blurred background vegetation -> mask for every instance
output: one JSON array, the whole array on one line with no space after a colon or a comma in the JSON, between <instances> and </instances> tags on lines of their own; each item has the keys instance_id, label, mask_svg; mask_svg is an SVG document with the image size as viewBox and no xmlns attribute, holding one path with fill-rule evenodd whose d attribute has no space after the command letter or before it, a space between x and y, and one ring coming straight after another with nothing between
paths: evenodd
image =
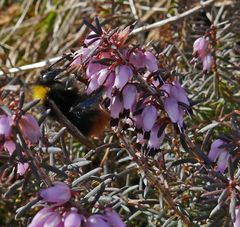
<instances>
[{"instance_id":1,"label":"blurred background vegetation","mask_svg":"<svg viewBox=\"0 0 240 227\"><path fill-rule=\"evenodd\" d=\"M154 45L156 50L165 57L160 58L160 63L178 75L188 92L192 102L198 103L194 108L194 114L191 120L189 117L186 123L190 138L197 143L203 141L205 132L215 126L213 138L222 133L229 132L229 121L231 116L239 111L240 95L239 91L240 77L240 5L238 0L221 0L212 2L209 6L183 18L154 29L141 32L131 37L131 41L142 46ZM34 69L27 71L21 71L16 74L8 74L8 68L30 64L62 55L72 49L77 49L82 43L89 30L83 23L84 18L91 21L97 16L103 25L108 28L114 28L121 25L125 26L137 21L136 28L175 16L199 5L200 0L148 0L144 1L138 0L87 0L83 1L73 0L24 0L20 1L0 0L0 69L7 74L0 76L0 85L5 84L7 80L19 85L16 89L23 87L29 92L29 86L39 74L40 69ZM195 67L190 63L193 43L199 36L203 36L212 24L217 27L217 42L211 47L216 57L216 64L211 73L203 74L200 66ZM17 208L24 204L30 198L25 194L10 198L2 197L6 188L0 187L1 198L0 203L0 226L26 226L26 219L14 220L14 215ZM143 223L152 223L144 216L140 216L132 222L132 226L148 226ZM133 181L138 181L138 173L134 168L127 182L131 185ZM0 181L11 184L11 179L7 179L2 175ZM125 164L121 164L120 169L124 169ZM135 213L134 209L129 213Z\"/></svg>"}]
</instances>

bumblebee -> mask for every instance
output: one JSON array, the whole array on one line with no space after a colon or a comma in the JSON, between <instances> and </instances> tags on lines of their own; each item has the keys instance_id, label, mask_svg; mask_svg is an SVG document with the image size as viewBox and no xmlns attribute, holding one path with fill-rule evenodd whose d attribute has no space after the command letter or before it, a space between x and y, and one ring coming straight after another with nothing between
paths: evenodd
<instances>
[{"instance_id":1,"label":"bumblebee","mask_svg":"<svg viewBox=\"0 0 240 227\"><path fill-rule=\"evenodd\" d=\"M108 124L110 117L108 113L100 107L99 102L102 95L101 90L91 95L87 95L80 92L78 88L74 85L68 86L66 82L64 83L57 79L58 75L64 70L60 69L54 69L49 71L41 73L41 75L38 79L36 83L33 87L33 99L41 99L41 104L47 109L51 109L50 116L55 119L64 125L73 136L77 137L74 129L72 128L76 127L81 133L81 134L87 138L94 137L99 137L104 131L104 130ZM70 122L70 127L68 123L65 122Z\"/></svg>"}]
</instances>

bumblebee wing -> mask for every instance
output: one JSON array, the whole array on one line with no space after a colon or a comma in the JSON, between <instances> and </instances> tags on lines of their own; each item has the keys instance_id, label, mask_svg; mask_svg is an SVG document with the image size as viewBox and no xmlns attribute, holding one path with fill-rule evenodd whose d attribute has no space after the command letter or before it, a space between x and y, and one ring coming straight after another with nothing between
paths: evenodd
<instances>
[{"instance_id":1,"label":"bumblebee wing","mask_svg":"<svg viewBox=\"0 0 240 227\"><path fill-rule=\"evenodd\" d=\"M81 102L75 106L70 109L70 112L77 114L81 114L83 112L93 108L95 105L96 107L97 101L98 100L92 99L88 99L88 100Z\"/></svg>"},{"instance_id":2,"label":"bumblebee wing","mask_svg":"<svg viewBox=\"0 0 240 227\"><path fill-rule=\"evenodd\" d=\"M70 112L75 112L77 113L85 111L91 109L95 108L99 102L102 95L102 90L99 90L99 91L95 93L85 100L72 107L70 110Z\"/></svg>"}]
</instances>

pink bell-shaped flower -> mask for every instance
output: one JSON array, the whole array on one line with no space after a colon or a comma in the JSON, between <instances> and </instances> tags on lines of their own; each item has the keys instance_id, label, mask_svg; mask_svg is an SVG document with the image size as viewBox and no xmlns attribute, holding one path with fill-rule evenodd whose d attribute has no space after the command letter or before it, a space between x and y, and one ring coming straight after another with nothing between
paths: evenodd
<instances>
[{"instance_id":1,"label":"pink bell-shaped flower","mask_svg":"<svg viewBox=\"0 0 240 227\"><path fill-rule=\"evenodd\" d=\"M179 102L181 102L189 106L189 103L186 92L185 91L181 85L180 84L178 80L177 80L173 82L171 88L171 95Z\"/></svg>"},{"instance_id":2,"label":"pink bell-shaped flower","mask_svg":"<svg viewBox=\"0 0 240 227\"><path fill-rule=\"evenodd\" d=\"M105 211L105 215L107 218L111 226L112 227L123 227L127 226L125 224L120 217L117 212L114 211L110 208L106 208Z\"/></svg>"},{"instance_id":3,"label":"pink bell-shaped flower","mask_svg":"<svg viewBox=\"0 0 240 227\"><path fill-rule=\"evenodd\" d=\"M24 163L18 162L17 167L17 173L21 176L23 176L27 170L29 166L29 164L28 163Z\"/></svg>"},{"instance_id":4,"label":"pink bell-shaped flower","mask_svg":"<svg viewBox=\"0 0 240 227\"><path fill-rule=\"evenodd\" d=\"M40 137L40 128L37 121L36 120L32 115L28 114L27 115L23 115L19 121L19 125L24 138L27 142L32 144L33 143L37 143L39 141Z\"/></svg>"},{"instance_id":5,"label":"pink bell-shaped flower","mask_svg":"<svg viewBox=\"0 0 240 227\"><path fill-rule=\"evenodd\" d=\"M83 47L82 48L78 50L74 53L75 55L73 62L72 60L71 66L76 65L78 65L82 63L87 60L87 59L92 51L92 49Z\"/></svg>"},{"instance_id":6,"label":"pink bell-shaped flower","mask_svg":"<svg viewBox=\"0 0 240 227\"><path fill-rule=\"evenodd\" d=\"M159 137L158 135L158 131L159 133L160 126L159 124L155 124L152 129L151 132L150 137L148 143L148 148L150 149L154 148L152 149L158 149L162 143L164 138L164 131Z\"/></svg>"},{"instance_id":7,"label":"pink bell-shaped flower","mask_svg":"<svg viewBox=\"0 0 240 227\"><path fill-rule=\"evenodd\" d=\"M115 70L115 74L116 76L114 86L115 87L120 90L122 90L122 88L126 85L128 81L132 78L133 74L131 67L127 65L119 65L121 66L117 66Z\"/></svg>"},{"instance_id":8,"label":"pink bell-shaped flower","mask_svg":"<svg viewBox=\"0 0 240 227\"><path fill-rule=\"evenodd\" d=\"M203 67L203 71L205 72L209 72L213 64L213 56L209 54L205 56L204 56L202 60Z\"/></svg>"},{"instance_id":9,"label":"pink bell-shaped flower","mask_svg":"<svg viewBox=\"0 0 240 227\"><path fill-rule=\"evenodd\" d=\"M151 130L153 126L156 121L157 117L157 110L153 105L149 105L145 107L142 113L143 125L143 129L148 132L149 131Z\"/></svg>"},{"instance_id":10,"label":"pink bell-shaped flower","mask_svg":"<svg viewBox=\"0 0 240 227\"><path fill-rule=\"evenodd\" d=\"M144 53L145 57L145 63L147 68L149 72L154 72L158 70L157 60L153 53L149 51L147 51Z\"/></svg>"},{"instance_id":11,"label":"pink bell-shaped flower","mask_svg":"<svg viewBox=\"0 0 240 227\"><path fill-rule=\"evenodd\" d=\"M177 100L173 97L167 97L166 99L165 97L164 104L164 108L173 123L177 123L179 119L180 115L179 107L178 104Z\"/></svg>"},{"instance_id":12,"label":"pink bell-shaped flower","mask_svg":"<svg viewBox=\"0 0 240 227\"><path fill-rule=\"evenodd\" d=\"M53 214L54 214L54 212L51 208L47 207L45 208L44 208L37 212L37 213L34 217L31 222L28 226L29 227L43 227L44 225L44 224L49 217Z\"/></svg>"},{"instance_id":13,"label":"pink bell-shaped flower","mask_svg":"<svg viewBox=\"0 0 240 227\"><path fill-rule=\"evenodd\" d=\"M173 84L168 83L166 83L161 86L161 90L164 91L164 95L165 97L169 97L171 95L172 85Z\"/></svg>"},{"instance_id":14,"label":"pink bell-shaped flower","mask_svg":"<svg viewBox=\"0 0 240 227\"><path fill-rule=\"evenodd\" d=\"M218 148L225 143L224 142L224 141L220 139L215 140L211 145L211 148L209 152L208 157L210 161L215 162L219 155L223 150L222 148Z\"/></svg>"},{"instance_id":15,"label":"pink bell-shaped flower","mask_svg":"<svg viewBox=\"0 0 240 227\"><path fill-rule=\"evenodd\" d=\"M86 75L88 79L89 77L89 79L93 77L95 75L93 74L97 74L101 69L103 69L107 67L101 64L93 62L96 60L99 60L95 58L91 58L93 59L88 63L86 71Z\"/></svg>"},{"instance_id":16,"label":"pink bell-shaped flower","mask_svg":"<svg viewBox=\"0 0 240 227\"><path fill-rule=\"evenodd\" d=\"M12 118L8 116L4 115L0 115L0 135L2 135L6 138L10 136L12 128Z\"/></svg>"},{"instance_id":17,"label":"pink bell-shaped flower","mask_svg":"<svg viewBox=\"0 0 240 227\"><path fill-rule=\"evenodd\" d=\"M82 226L82 222L84 222L85 218L84 216L79 214L75 208L72 208L70 212L64 217L64 227L80 227Z\"/></svg>"},{"instance_id":18,"label":"pink bell-shaped flower","mask_svg":"<svg viewBox=\"0 0 240 227\"><path fill-rule=\"evenodd\" d=\"M0 150L2 146L4 148L4 150L8 151L11 156L14 151L15 151L16 147L16 143L11 139L12 127L13 121L11 117L4 115L0 115L0 137L2 137L2 145L0 143Z\"/></svg>"},{"instance_id":19,"label":"pink bell-shaped flower","mask_svg":"<svg viewBox=\"0 0 240 227\"><path fill-rule=\"evenodd\" d=\"M63 204L69 201L71 197L71 191L69 187L69 186L62 182L56 182L53 184L55 185L45 189L42 189L40 192L40 196L47 202Z\"/></svg>"},{"instance_id":20,"label":"pink bell-shaped flower","mask_svg":"<svg viewBox=\"0 0 240 227\"><path fill-rule=\"evenodd\" d=\"M59 213L55 212L53 212L47 219L44 224L43 227L64 227L63 220L62 222L62 217Z\"/></svg>"},{"instance_id":21,"label":"pink bell-shaped flower","mask_svg":"<svg viewBox=\"0 0 240 227\"><path fill-rule=\"evenodd\" d=\"M137 90L135 85L131 84L127 84L123 89L122 91L123 101L123 105L124 109L130 109L130 111L135 103L137 94Z\"/></svg>"},{"instance_id":22,"label":"pink bell-shaped flower","mask_svg":"<svg viewBox=\"0 0 240 227\"><path fill-rule=\"evenodd\" d=\"M10 155L12 155L16 148L16 143L12 140L6 140L4 143L4 149L9 152Z\"/></svg>"},{"instance_id":23,"label":"pink bell-shaped flower","mask_svg":"<svg viewBox=\"0 0 240 227\"><path fill-rule=\"evenodd\" d=\"M138 50L136 51L134 51L130 54L129 61L136 69L144 68L145 66L145 56L143 52L144 51Z\"/></svg>"},{"instance_id":24,"label":"pink bell-shaped flower","mask_svg":"<svg viewBox=\"0 0 240 227\"><path fill-rule=\"evenodd\" d=\"M193 50L194 54L195 54L201 58L205 56L206 55L208 50L207 50L209 43L209 42L205 37L201 37L196 40L195 41L193 45Z\"/></svg>"},{"instance_id":25,"label":"pink bell-shaped flower","mask_svg":"<svg viewBox=\"0 0 240 227\"><path fill-rule=\"evenodd\" d=\"M111 117L115 119L119 118L119 114L123 111L123 105L121 101L119 96L114 96L111 101L110 109L110 113Z\"/></svg>"},{"instance_id":26,"label":"pink bell-shaped flower","mask_svg":"<svg viewBox=\"0 0 240 227\"><path fill-rule=\"evenodd\" d=\"M189 107L190 104L189 103L186 92L185 91L177 80L176 80L169 84L167 83L161 86L161 90L165 92L164 93L163 102L165 111L167 112L169 117L173 123L177 123L182 129L183 125L184 107L181 106L181 103L184 104Z\"/></svg>"},{"instance_id":27,"label":"pink bell-shaped flower","mask_svg":"<svg viewBox=\"0 0 240 227\"><path fill-rule=\"evenodd\" d=\"M95 215L92 215L89 217L84 225L84 227L111 227L110 223L109 223L107 218L105 216L97 214L93 214Z\"/></svg>"},{"instance_id":28,"label":"pink bell-shaped flower","mask_svg":"<svg viewBox=\"0 0 240 227\"><path fill-rule=\"evenodd\" d=\"M227 167L228 160L230 156L230 155L226 149L225 148L221 148L219 147L225 144L224 140L218 139L212 143L211 148L208 155L209 160L213 162L217 161L217 170L223 173Z\"/></svg>"}]
</instances>

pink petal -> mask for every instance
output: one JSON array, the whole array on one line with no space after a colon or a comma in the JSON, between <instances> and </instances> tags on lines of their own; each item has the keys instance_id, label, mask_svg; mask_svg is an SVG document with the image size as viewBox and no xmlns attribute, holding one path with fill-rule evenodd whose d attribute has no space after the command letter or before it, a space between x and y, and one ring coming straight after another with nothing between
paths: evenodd
<instances>
[{"instance_id":1,"label":"pink petal","mask_svg":"<svg viewBox=\"0 0 240 227\"><path fill-rule=\"evenodd\" d=\"M176 99L172 97L167 97L169 98L165 98L164 103L164 108L165 110L168 114L172 122L174 123L178 122L180 114L180 113L177 101Z\"/></svg>"},{"instance_id":2,"label":"pink petal","mask_svg":"<svg viewBox=\"0 0 240 227\"><path fill-rule=\"evenodd\" d=\"M103 69L99 71L98 76L98 80L97 80L99 85L102 85L106 80L106 79L110 72L109 73L109 69Z\"/></svg>"},{"instance_id":3,"label":"pink petal","mask_svg":"<svg viewBox=\"0 0 240 227\"><path fill-rule=\"evenodd\" d=\"M184 103L187 105L189 105L189 103L186 92L185 91L180 84L179 81L177 81L177 80L173 82L173 85L171 89L171 93L177 101Z\"/></svg>"},{"instance_id":4,"label":"pink petal","mask_svg":"<svg viewBox=\"0 0 240 227\"><path fill-rule=\"evenodd\" d=\"M117 66L115 70L116 77L115 80L114 87L118 88L119 90L123 90L122 89L131 78L132 78L133 74L132 70L129 66L125 65L119 65L121 66Z\"/></svg>"},{"instance_id":5,"label":"pink petal","mask_svg":"<svg viewBox=\"0 0 240 227\"><path fill-rule=\"evenodd\" d=\"M211 148L209 152L208 157L210 161L215 162L218 157L222 151L223 153L224 151L224 149L220 148L219 147L224 144L224 141L220 140L222 139L218 139L216 140L211 144Z\"/></svg>"},{"instance_id":6,"label":"pink petal","mask_svg":"<svg viewBox=\"0 0 240 227\"><path fill-rule=\"evenodd\" d=\"M50 216L53 214L53 210L51 208L47 207L48 208L44 208L37 212L37 213L34 217L31 222L28 226L29 227L43 227L43 226L45 222L48 218Z\"/></svg>"},{"instance_id":7,"label":"pink petal","mask_svg":"<svg viewBox=\"0 0 240 227\"><path fill-rule=\"evenodd\" d=\"M106 88L106 96L110 98L112 97L112 92L115 79L115 73L113 72L111 72L108 76L104 84L104 85Z\"/></svg>"},{"instance_id":8,"label":"pink petal","mask_svg":"<svg viewBox=\"0 0 240 227\"><path fill-rule=\"evenodd\" d=\"M153 126L156 121L157 117L157 109L153 106L151 105L149 105L145 107L142 113L143 124L143 128L145 131L149 131L151 130Z\"/></svg>"},{"instance_id":9,"label":"pink petal","mask_svg":"<svg viewBox=\"0 0 240 227\"><path fill-rule=\"evenodd\" d=\"M144 51L138 50L136 51L134 51L130 54L129 61L136 69L144 68L145 66L145 56L143 52Z\"/></svg>"},{"instance_id":10,"label":"pink petal","mask_svg":"<svg viewBox=\"0 0 240 227\"><path fill-rule=\"evenodd\" d=\"M91 51L91 49L89 48L82 48L80 49L73 54L77 55L75 56L73 61L72 61L71 65L78 65L82 63L86 60L89 55Z\"/></svg>"},{"instance_id":11,"label":"pink petal","mask_svg":"<svg viewBox=\"0 0 240 227\"><path fill-rule=\"evenodd\" d=\"M119 118L119 114L123 111L123 105L121 101L119 96L116 96L112 98L110 107L110 111L111 117L115 119L118 118Z\"/></svg>"},{"instance_id":12,"label":"pink petal","mask_svg":"<svg viewBox=\"0 0 240 227\"><path fill-rule=\"evenodd\" d=\"M112 87L114 85L115 79L115 73L113 72L111 72L108 76L104 84L106 87Z\"/></svg>"},{"instance_id":13,"label":"pink petal","mask_svg":"<svg viewBox=\"0 0 240 227\"><path fill-rule=\"evenodd\" d=\"M24 163L18 162L17 169L17 173L21 176L23 176L27 170L29 166L29 164L28 163Z\"/></svg>"},{"instance_id":14,"label":"pink petal","mask_svg":"<svg viewBox=\"0 0 240 227\"><path fill-rule=\"evenodd\" d=\"M145 63L148 70L148 71L153 72L157 71L158 70L158 66L156 57L149 51L147 51L144 53L145 57Z\"/></svg>"},{"instance_id":15,"label":"pink petal","mask_svg":"<svg viewBox=\"0 0 240 227\"><path fill-rule=\"evenodd\" d=\"M24 139L31 143L37 143L39 141L40 137L40 128L37 121L36 120L32 115L28 114L23 116L22 116L19 122L19 125L21 129L21 131L23 135Z\"/></svg>"},{"instance_id":16,"label":"pink petal","mask_svg":"<svg viewBox=\"0 0 240 227\"><path fill-rule=\"evenodd\" d=\"M11 117L4 115L0 115L0 135L4 135L5 137L9 137L11 133L11 126L13 122Z\"/></svg>"},{"instance_id":17,"label":"pink petal","mask_svg":"<svg viewBox=\"0 0 240 227\"><path fill-rule=\"evenodd\" d=\"M221 172L222 173L224 172L227 167L228 162L228 158L230 157L229 153L226 151L224 151L220 153L217 161L217 170Z\"/></svg>"},{"instance_id":18,"label":"pink petal","mask_svg":"<svg viewBox=\"0 0 240 227\"><path fill-rule=\"evenodd\" d=\"M162 85L160 89L166 93L163 94L167 97L170 96L172 85L167 83L166 83Z\"/></svg>"},{"instance_id":19,"label":"pink petal","mask_svg":"<svg viewBox=\"0 0 240 227\"><path fill-rule=\"evenodd\" d=\"M87 78L91 78L93 74L96 74L97 73L102 69L106 68L108 66L101 65L103 64L95 63L93 62L99 59L97 59L93 58L92 61L89 62L86 70L86 74Z\"/></svg>"},{"instance_id":20,"label":"pink petal","mask_svg":"<svg viewBox=\"0 0 240 227\"><path fill-rule=\"evenodd\" d=\"M54 186L44 189L43 188L40 192L40 196L47 202L55 203L59 203L61 204L65 203L69 201L71 197L71 191L69 187L69 186L62 182L56 182L55 181Z\"/></svg>"},{"instance_id":21,"label":"pink petal","mask_svg":"<svg viewBox=\"0 0 240 227\"><path fill-rule=\"evenodd\" d=\"M16 149L16 143L12 140L6 140L4 143L4 149L8 151L11 156Z\"/></svg>"},{"instance_id":22,"label":"pink petal","mask_svg":"<svg viewBox=\"0 0 240 227\"><path fill-rule=\"evenodd\" d=\"M108 219L109 223L110 223L111 227L123 227L127 226L125 224L117 213L111 209L107 208L105 211L105 215Z\"/></svg>"},{"instance_id":23,"label":"pink petal","mask_svg":"<svg viewBox=\"0 0 240 227\"><path fill-rule=\"evenodd\" d=\"M181 132L183 130L181 129L183 126L183 122L184 122L183 118L184 114L184 110L180 107L179 108L179 117L177 123L181 128L180 129Z\"/></svg>"},{"instance_id":24,"label":"pink petal","mask_svg":"<svg viewBox=\"0 0 240 227\"><path fill-rule=\"evenodd\" d=\"M91 77L90 82L86 91L87 94L90 94L94 91L100 87L100 85L98 83L98 75L96 74L94 74L94 77L92 74L92 79Z\"/></svg>"},{"instance_id":25,"label":"pink petal","mask_svg":"<svg viewBox=\"0 0 240 227\"><path fill-rule=\"evenodd\" d=\"M123 105L124 109L132 109L132 107L134 104L136 100L137 92L136 86L132 84L128 84L123 88L122 92L123 98Z\"/></svg>"}]
</instances>

